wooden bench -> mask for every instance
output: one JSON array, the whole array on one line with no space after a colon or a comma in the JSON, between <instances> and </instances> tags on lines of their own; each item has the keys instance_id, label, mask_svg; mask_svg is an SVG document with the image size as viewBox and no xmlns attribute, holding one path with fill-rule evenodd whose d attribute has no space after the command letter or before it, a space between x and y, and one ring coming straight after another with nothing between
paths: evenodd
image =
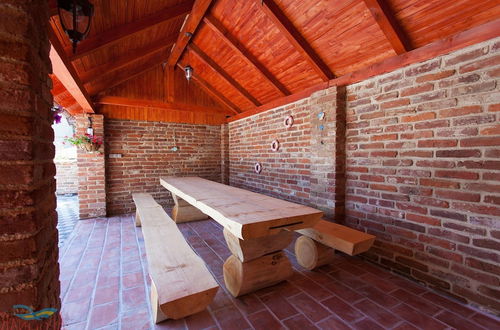
<instances>
[{"instance_id":1,"label":"wooden bench","mask_svg":"<svg viewBox=\"0 0 500 330\"><path fill-rule=\"evenodd\" d=\"M172 219L168 216L160 205L149 194L137 193L132 195L136 206L136 226L142 226L151 281L151 302L153 318L156 324L168 318L177 319L202 311L211 303L218 289L218 285L203 261L190 247Z\"/></svg>"},{"instance_id":2,"label":"wooden bench","mask_svg":"<svg viewBox=\"0 0 500 330\"><path fill-rule=\"evenodd\" d=\"M365 252L374 244L375 236L341 225L324 220L320 220L311 228L301 229L296 231L303 235L296 240L295 247L295 253L298 263L302 266L310 270L332 262L334 257L334 249L338 250L352 256Z\"/></svg>"}]
</instances>

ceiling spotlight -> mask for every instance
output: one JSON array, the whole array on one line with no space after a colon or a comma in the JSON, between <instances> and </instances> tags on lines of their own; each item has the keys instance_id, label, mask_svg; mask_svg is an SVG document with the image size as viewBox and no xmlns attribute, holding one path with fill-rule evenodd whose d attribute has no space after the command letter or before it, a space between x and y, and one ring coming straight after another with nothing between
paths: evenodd
<instances>
[{"instance_id":1,"label":"ceiling spotlight","mask_svg":"<svg viewBox=\"0 0 500 330\"><path fill-rule=\"evenodd\" d=\"M189 82L192 77L194 69L189 65L188 65L184 68L185 74L185 76L188 82Z\"/></svg>"}]
</instances>

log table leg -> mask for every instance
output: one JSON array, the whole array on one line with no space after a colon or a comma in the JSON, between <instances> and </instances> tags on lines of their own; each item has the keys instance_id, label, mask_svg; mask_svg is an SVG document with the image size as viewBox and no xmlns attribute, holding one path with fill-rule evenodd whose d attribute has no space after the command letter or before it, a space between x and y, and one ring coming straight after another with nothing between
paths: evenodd
<instances>
[{"instance_id":1,"label":"log table leg","mask_svg":"<svg viewBox=\"0 0 500 330\"><path fill-rule=\"evenodd\" d=\"M306 236L301 236L296 240L295 245L295 253L298 263L303 267L309 270L312 270L323 265L329 264L333 262L335 257L335 250L332 248L317 242L310 238Z\"/></svg>"},{"instance_id":2,"label":"log table leg","mask_svg":"<svg viewBox=\"0 0 500 330\"><path fill-rule=\"evenodd\" d=\"M281 250L287 247L291 243L294 233L284 230L278 234L254 239L241 240L225 229L224 236L228 246L233 255L228 258L224 264L223 268L224 280L227 288L232 295L236 297L267 287L274 285L285 280L291 276L293 272L291 264L285 253Z\"/></svg>"},{"instance_id":3,"label":"log table leg","mask_svg":"<svg viewBox=\"0 0 500 330\"><path fill-rule=\"evenodd\" d=\"M208 219L209 217L198 209L179 197L172 193L172 197L174 201L175 205L172 211L172 219L177 223L187 222L191 221L204 220Z\"/></svg>"}]
</instances>

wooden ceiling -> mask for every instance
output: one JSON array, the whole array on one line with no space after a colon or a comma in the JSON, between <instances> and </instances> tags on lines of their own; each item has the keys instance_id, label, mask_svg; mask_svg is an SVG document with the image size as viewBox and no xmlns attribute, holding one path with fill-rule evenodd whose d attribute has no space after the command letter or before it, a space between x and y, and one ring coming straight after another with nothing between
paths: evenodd
<instances>
[{"instance_id":1,"label":"wooden ceiling","mask_svg":"<svg viewBox=\"0 0 500 330\"><path fill-rule=\"evenodd\" d=\"M243 117L309 95L312 91L336 84L347 84L417 61L497 36L500 30L500 2L496 0L185 0L131 0L125 1L91 0L95 8L91 31L87 39L79 43L76 54L72 53L71 44L61 28L54 1L51 2L51 43L67 69L66 75L54 80L53 93L57 102L73 111L97 111L114 118L122 118L204 123L219 123ZM193 80L187 84L182 69L188 65L194 68ZM81 95L75 95L74 86L79 86ZM81 104L81 100L89 103L92 109Z\"/></svg>"}]
</instances>

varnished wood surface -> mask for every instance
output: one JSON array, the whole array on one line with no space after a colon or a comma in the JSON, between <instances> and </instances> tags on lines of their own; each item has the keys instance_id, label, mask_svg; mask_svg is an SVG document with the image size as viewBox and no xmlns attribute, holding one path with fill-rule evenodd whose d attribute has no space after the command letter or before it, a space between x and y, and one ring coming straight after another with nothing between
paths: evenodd
<instances>
[{"instance_id":1,"label":"varnished wood surface","mask_svg":"<svg viewBox=\"0 0 500 330\"><path fill-rule=\"evenodd\" d=\"M222 184L197 177L160 177L160 182L165 188L211 217L238 238L245 239L260 237L279 233L283 229L292 230L311 227L320 219L323 213L316 209L298 204Z\"/></svg>"}]
</instances>

